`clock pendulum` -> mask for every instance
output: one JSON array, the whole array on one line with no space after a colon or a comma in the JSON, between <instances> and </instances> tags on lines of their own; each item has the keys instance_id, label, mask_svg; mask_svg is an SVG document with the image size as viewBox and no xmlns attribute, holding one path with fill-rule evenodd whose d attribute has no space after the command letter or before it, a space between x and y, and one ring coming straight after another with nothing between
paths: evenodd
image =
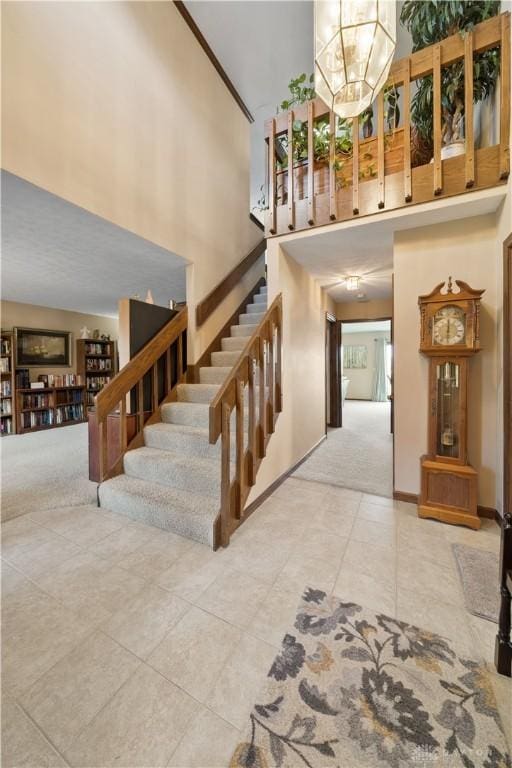
<instances>
[{"instance_id":1,"label":"clock pendulum","mask_svg":"<svg viewBox=\"0 0 512 768\"><path fill-rule=\"evenodd\" d=\"M473 289L463 281L455 280L458 290L454 292L451 276L444 290L445 283L438 284L430 294L418 298L421 318L420 352L429 358L429 390L428 453L421 457L421 490L417 513L421 517L437 519L447 523L463 525L476 529L481 526L477 511L477 473L469 463L467 454L468 400L468 359L480 351L479 325L481 296L485 291Z\"/></svg>"}]
</instances>

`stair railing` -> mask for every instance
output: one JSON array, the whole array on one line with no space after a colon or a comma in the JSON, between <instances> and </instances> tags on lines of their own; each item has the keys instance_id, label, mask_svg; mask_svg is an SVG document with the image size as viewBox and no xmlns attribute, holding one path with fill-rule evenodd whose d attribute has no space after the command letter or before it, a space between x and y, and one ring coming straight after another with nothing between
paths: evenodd
<instances>
[{"instance_id":1,"label":"stair railing","mask_svg":"<svg viewBox=\"0 0 512 768\"><path fill-rule=\"evenodd\" d=\"M268 309L260 323L242 351L238 362L210 405L209 439L213 445L221 437L221 491L220 512L215 522L214 547L227 546L232 532L242 523L244 506L251 488L254 484L259 465L266 453L266 448L282 406L281 361L282 339L282 297L280 293Z\"/></svg>"},{"instance_id":2,"label":"stair railing","mask_svg":"<svg viewBox=\"0 0 512 768\"><path fill-rule=\"evenodd\" d=\"M143 347L95 397L95 407L89 414L89 478L96 482L101 482L122 472L124 454L129 450L142 446L144 426L160 421L160 405L176 399L177 385L184 380L187 366L186 355L186 338L188 322L188 308L184 307Z\"/></svg>"}]
</instances>

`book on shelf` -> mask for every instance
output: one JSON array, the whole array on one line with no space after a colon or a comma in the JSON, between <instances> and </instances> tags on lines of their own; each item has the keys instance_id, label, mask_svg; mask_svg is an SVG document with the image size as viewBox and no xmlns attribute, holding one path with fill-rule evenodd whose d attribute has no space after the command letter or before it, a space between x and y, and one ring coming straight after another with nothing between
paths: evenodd
<instances>
[{"instance_id":1,"label":"book on shelf","mask_svg":"<svg viewBox=\"0 0 512 768\"><path fill-rule=\"evenodd\" d=\"M8 435L13 434L13 426L12 417L0 418L0 434L4 435Z\"/></svg>"},{"instance_id":2,"label":"book on shelf","mask_svg":"<svg viewBox=\"0 0 512 768\"><path fill-rule=\"evenodd\" d=\"M53 388L77 386L82 386L84 382L81 375L77 374L64 374L60 375L52 374L48 374L47 377L48 384L47 384L49 388Z\"/></svg>"},{"instance_id":3,"label":"book on shelf","mask_svg":"<svg viewBox=\"0 0 512 768\"><path fill-rule=\"evenodd\" d=\"M46 387L45 386L44 382L40 381L36 382L31 382L30 384L30 388L35 390L39 389L43 389Z\"/></svg>"},{"instance_id":4,"label":"book on shelf","mask_svg":"<svg viewBox=\"0 0 512 768\"><path fill-rule=\"evenodd\" d=\"M30 377L28 368L17 368L16 371L15 384L17 389L30 389Z\"/></svg>"},{"instance_id":5,"label":"book on shelf","mask_svg":"<svg viewBox=\"0 0 512 768\"><path fill-rule=\"evenodd\" d=\"M8 357L0 357L0 372L3 373L9 373L10 371L10 358Z\"/></svg>"},{"instance_id":6,"label":"book on shelf","mask_svg":"<svg viewBox=\"0 0 512 768\"><path fill-rule=\"evenodd\" d=\"M85 355L111 355L111 346L110 342L89 342L85 344Z\"/></svg>"},{"instance_id":7,"label":"book on shelf","mask_svg":"<svg viewBox=\"0 0 512 768\"><path fill-rule=\"evenodd\" d=\"M20 415L21 422L23 429L32 429L36 427L50 426L54 426L54 412L51 408L47 410L22 412Z\"/></svg>"},{"instance_id":8,"label":"book on shelf","mask_svg":"<svg viewBox=\"0 0 512 768\"><path fill-rule=\"evenodd\" d=\"M100 391L103 387L111 381L111 376L95 376L93 377L87 376L86 381L86 385L88 390Z\"/></svg>"},{"instance_id":9,"label":"book on shelf","mask_svg":"<svg viewBox=\"0 0 512 768\"><path fill-rule=\"evenodd\" d=\"M23 394L21 398L22 408L24 409L50 407L50 398L49 394L40 394L36 395L28 394Z\"/></svg>"},{"instance_id":10,"label":"book on shelf","mask_svg":"<svg viewBox=\"0 0 512 768\"><path fill-rule=\"evenodd\" d=\"M86 358L86 368L87 372L94 371L108 371L112 370L112 363L111 359L105 358Z\"/></svg>"},{"instance_id":11,"label":"book on shelf","mask_svg":"<svg viewBox=\"0 0 512 768\"><path fill-rule=\"evenodd\" d=\"M12 395L11 382L9 381L4 381L0 383L0 397L11 397Z\"/></svg>"},{"instance_id":12,"label":"book on shelf","mask_svg":"<svg viewBox=\"0 0 512 768\"><path fill-rule=\"evenodd\" d=\"M2 338L0 344L0 355L9 357L11 354L12 347L11 346L11 339L9 338Z\"/></svg>"},{"instance_id":13,"label":"book on shelf","mask_svg":"<svg viewBox=\"0 0 512 768\"><path fill-rule=\"evenodd\" d=\"M84 417L83 403L74 405L58 406L55 413L55 424L61 424L70 421L82 420Z\"/></svg>"},{"instance_id":14,"label":"book on shelf","mask_svg":"<svg viewBox=\"0 0 512 768\"><path fill-rule=\"evenodd\" d=\"M0 417L4 417L13 415L12 414L12 408L11 399L0 400Z\"/></svg>"}]
</instances>

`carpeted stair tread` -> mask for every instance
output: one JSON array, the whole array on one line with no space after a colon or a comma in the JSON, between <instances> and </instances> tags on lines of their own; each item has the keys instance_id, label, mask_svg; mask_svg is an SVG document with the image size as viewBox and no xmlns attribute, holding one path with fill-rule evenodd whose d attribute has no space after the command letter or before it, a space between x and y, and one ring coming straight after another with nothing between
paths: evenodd
<instances>
[{"instance_id":1,"label":"carpeted stair tread","mask_svg":"<svg viewBox=\"0 0 512 768\"><path fill-rule=\"evenodd\" d=\"M249 337L258 329L258 324L243 324L239 325L235 325L231 326L231 337Z\"/></svg>"},{"instance_id":2,"label":"carpeted stair tread","mask_svg":"<svg viewBox=\"0 0 512 768\"><path fill-rule=\"evenodd\" d=\"M218 502L220 489L221 469L219 460L209 459L196 456L182 456L174 452L145 446L126 453L124 457L124 471L129 476L207 496L213 496Z\"/></svg>"},{"instance_id":3,"label":"carpeted stair tread","mask_svg":"<svg viewBox=\"0 0 512 768\"><path fill-rule=\"evenodd\" d=\"M98 491L100 506L112 510L129 517L211 546L213 542L213 524L219 509L219 499L153 483L126 475L120 475L101 484Z\"/></svg>"},{"instance_id":4,"label":"carpeted stair tread","mask_svg":"<svg viewBox=\"0 0 512 768\"><path fill-rule=\"evenodd\" d=\"M144 437L145 445L149 447L173 452L182 455L202 457L219 461L221 445L220 441L213 445L209 443L209 429L161 422L144 428Z\"/></svg>"},{"instance_id":5,"label":"carpeted stair tread","mask_svg":"<svg viewBox=\"0 0 512 768\"><path fill-rule=\"evenodd\" d=\"M254 296L253 301L254 304L263 304L267 302L267 294L265 293L259 293Z\"/></svg>"},{"instance_id":6,"label":"carpeted stair tread","mask_svg":"<svg viewBox=\"0 0 512 768\"><path fill-rule=\"evenodd\" d=\"M225 352L236 351L242 351L248 342L248 338L241 336L233 336L231 337L226 337L221 339L221 351L227 351Z\"/></svg>"},{"instance_id":7,"label":"carpeted stair tread","mask_svg":"<svg viewBox=\"0 0 512 768\"><path fill-rule=\"evenodd\" d=\"M245 314L263 314L267 311L266 301L264 302L248 304L246 308Z\"/></svg>"},{"instance_id":8,"label":"carpeted stair tread","mask_svg":"<svg viewBox=\"0 0 512 768\"><path fill-rule=\"evenodd\" d=\"M200 403L210 403L214 398L220 388L220 384L207 384L203 383L195 384L186 383L177 385L177 396L179 402Z\"/></svg>"},{"instance_id":9,"label":"carpeted stair tread","mask_svg":"<svg viewBox=\"0 0 512 768\"><path fill-rule=\"evenodd\" d=\"M161 406L161 413L162 421L169 423L179 424L208 429L209 427L209 404L205 403L188 403L173 402Z\"/></svg>"},{"instance_id":10,"label":"carpeted stair tread","mask_svg":"<svg viewBox=\"0 0 512 768\"><path fill-rule=\"evenodd\" d=\"M223 384L232 369L232 366L211 366L207 367L201 367L199 373L200 383L210 384Z\"/></svg>"},{"instance_id":11,"label":"carpeted stair tread","mask_svg":"<svg viewBox=\"0 0 512 768\"><path fill-rule=\"evenodd\" d=\"M254 324L258 325L264 318L265 312L259 313L242 313L239 317L239 323L242 325L254 325Z\"/></svg>"},{"instance_id":12,"label":"carpeted stair tread","mask_svg":"<svg viewBox=\"0 0 512 768\"><path fill-rule=\"evenodd\" d=\"M228 366L233 367L239 359L240 355L240 349L235 351L220 351L211 353L211 362L213 366Z\"/></svg>"}]
</instances>

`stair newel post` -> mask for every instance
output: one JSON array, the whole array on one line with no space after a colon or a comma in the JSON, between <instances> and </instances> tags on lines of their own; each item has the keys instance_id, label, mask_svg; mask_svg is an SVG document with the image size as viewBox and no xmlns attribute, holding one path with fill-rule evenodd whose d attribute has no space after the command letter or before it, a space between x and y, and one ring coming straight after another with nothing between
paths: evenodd
<instances>
[{"instance_id":1,"label":"stair newel post","mask_svg":"<svg viewBox=\"0 0 512 768\"><path fill-rule=\"evenodd\" d=\"M266 422L265 416L266 412L265 401L266 374L265 365L265 339L261 334L258 339L259 351L259 389L258 393L259 397L258 428L258 448L259 458L263 458L265 454Z\"/></svg>"},{"instance_id":2,"label":"stair newel post","mask_svg":"<svg viewBox=\"0 0 512 768\"><path fill-rule=\"evenodd\" d=\"M276 353L275 376L275 412L279 414L282 410L282 310L280 304L276 310L276 316L277 320L276 325Z\"/></svg>"},{"instance_id":3,"label":"stair newel post","mask_svg":"<svg viewBox=\"0 0 512 768\"><path fill-rule=\"evenodd\" d=\"M236 488L236 509L235 513L238 520L242 515L242 503L244 492L244 432L244 380L241 374L236 380L236 389L235 393L236 401Z\"/></svg>"},{"instance_id":4,"label":"stair newel post","mask_svg":"<svg viewBox=\"0 0 512 768\"><path fill-rule=\"evenodd\" d=\"M507 580L512 569L512 514L505 513L502 523L500 555L500 605L498 631L495 642L495 665L498 673L508 676L512 676L512 653L511 620L512 597Z\"/></svg>"},{"instance_id":5,"label":"stair newel post","mask_svg":"<svg viewBox=\"0 0 512 768\"><path fill-rule=\"evenodd\" d=\"M248 364L248 449L247 472L247 482L249 486L253 486L255 482L255 467L256 445L255 415L256 405L254 386L256 360L253 349L250 352Z\"/></svg>"},{"instance_id":6,"label":"stair newel post","mask_svg":"<svg viewBox=\"0 0 512 768\"><path fill-rule=\"evenodd\" d=\"M231 521L231 493L230 470L230 459L231 455L230 444L230 422L231 410L229 404L223 400L221 414L221 543L222 547L227 547L230 539Z\"/></svg>"},{"instance_id":7,"label":"stair newel post","mask_svg":"<svg viewBox=\"0 0 512 768\"><path fill-rule=\"evenodd\" d=\"M274 406L275 402L274 373L274 329L272 320L270 318L266 331L268 338L268 385L267 416L267 429L269 434L274 433Z\"/></svg>"}]
</instances>

